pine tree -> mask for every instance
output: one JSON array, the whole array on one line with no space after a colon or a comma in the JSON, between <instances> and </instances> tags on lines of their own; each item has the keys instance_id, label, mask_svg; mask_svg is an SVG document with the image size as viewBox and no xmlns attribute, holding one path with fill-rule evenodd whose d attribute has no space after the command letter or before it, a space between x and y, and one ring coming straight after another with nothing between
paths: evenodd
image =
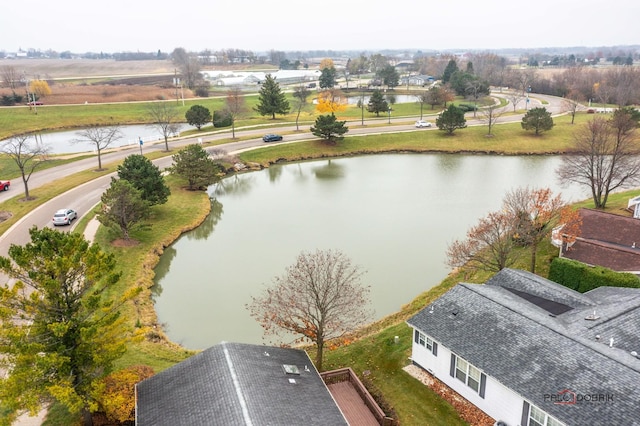
<instances>
[{"instance_id":1,"label":"pine tree","mask_svg":"<svg viewBox=\"0 0 640 426\"><path fill-rule=\"evenodd\" d=\"M338 140L342 140L344 133L348 132L348 127L345 126L346 121L338 121L333 113L329 115L321 115L317 117L315 125L310 128L311 133L330 142L335 142Z\"/></svg>"},{"instance_id":2,"label":"pine tree","mask_svg":"<svg viewBox=\"0 0 640 426\"><path fill-rule=\"evenodd\" d=\"M290 105L281 89L279 85L272 76L268 74L265 81L262 85L259 95L258 103L255 110L263 116L267 115L271 115L274 120L276 114L287 114L290 109Z\"/></svg>"},{"instance_id":3,"label":"pine tree","mask_svg":"<svg viewBox=\"0 0 640 426\"><path fill-rule=\"evenodd\" d=\"M370 112L376 113L378 117L380 112L386 112L389 108L388 104L380 90L374 90L370 98L368 103L367 110Z\"/></svg>"},{"instance_id":4,"label":"pine tree","mask_svg":"<svg viewBox=\"0 0 640 426\"><path fill-rule=\"evenodd\" d=\"M446 110L442 111L436 120L436 124L439 129L447 132L448 135L452 135L455 130L461 128L466 128L466 120L464 116L464 111L457 107L452 104Z\"/></svg>"},{"instance_id":5,"label":"pine tree","mask_svg":"<svg viewBox=\"0 0 640 426\"><path fill-rule=\"evenodd\" d=\"M33 412L39 410L43 404L56 400L73 413L83 412L84 420L90 419L89 411L94 404L93 397L96 382L111 372L114 362L125 352L129 334L120 315L120 306L140 293L141 288L134 287L127 291L114 289L120 278L113 256L105 253L96 244L90 245L81 234L59 232L50 228L38 229L34 226L30 231L31 241L24 246L11 245L8 258L0 257L0 271L16 281L11 287L7 284L0 288L0 351L3 355L3 364L12 366L7 377L0 378L0 399L5 412L0 424L7 424L18 410L27 409Z\"/></svg>"},{"instance_id":6,"label":"pine tree","mask_svg":"<svg viewBox=\"0 0 640 426\"><path fill-rule=\"evenodd\" d=\"M547 131L552 129L554 125L552 117L550 112L543 107L538 107L532 109L528 111L522 119L521 125L524 130L534 130L536 136L540 135L542 132Z\"/></svg>"}]
</instances>

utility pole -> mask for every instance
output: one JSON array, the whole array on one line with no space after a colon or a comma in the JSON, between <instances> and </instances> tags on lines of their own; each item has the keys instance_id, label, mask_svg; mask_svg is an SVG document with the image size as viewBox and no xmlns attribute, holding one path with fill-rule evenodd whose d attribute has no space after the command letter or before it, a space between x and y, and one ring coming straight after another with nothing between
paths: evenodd
<instances>
[{"instance_id":1,"label":"utility pole","mask_svg":"<svg viewBox=\"0 0 640 426\"><path fill-rule=\"evenodd\" d=\"M179 82L180 84L180 80L177 76L177 69L174 68L174 75L173 84L174 82L175 92L176 102L179 103L178 88Z\"/></svg>"}]
</instances>

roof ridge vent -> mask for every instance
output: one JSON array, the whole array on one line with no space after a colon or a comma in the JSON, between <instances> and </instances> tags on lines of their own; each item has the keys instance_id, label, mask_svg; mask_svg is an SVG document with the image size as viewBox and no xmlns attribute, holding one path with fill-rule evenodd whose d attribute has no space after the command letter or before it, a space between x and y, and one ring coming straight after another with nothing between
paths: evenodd
<instances>
[{"instance_id":1,"label":"roof ridge vent","mask_svg":"<svg viewBox=\"0 0 640 426\"><path fill-rule=\"evenodd\" d=\"M589 320L592 321L596 320L600 318L601 317L597 316L596 312L594 309L593 314L590 314L585 317L585 320Z\"/></svg>"}]
</instances>

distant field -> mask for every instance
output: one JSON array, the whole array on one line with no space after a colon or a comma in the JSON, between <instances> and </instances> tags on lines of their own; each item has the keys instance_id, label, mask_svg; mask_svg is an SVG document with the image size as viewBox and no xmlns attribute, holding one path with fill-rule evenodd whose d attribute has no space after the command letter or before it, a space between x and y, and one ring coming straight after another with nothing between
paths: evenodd
<instances>
[{"instance_id":1,"label":"distant field","mask_svg":"<svg viewBox=\"0 0 640 426\"><path fill-rule=\"evenodd\" d=\"M16 68L20 73L24 73L28 78L38 78L42 79L81 78L104 76L115 76L161 74L172 74L175 68L172 62L168 60L118 61L109 59L101 60L79 59L0 59L0 67L9 66Z\"/></svg>"}]
</instances>

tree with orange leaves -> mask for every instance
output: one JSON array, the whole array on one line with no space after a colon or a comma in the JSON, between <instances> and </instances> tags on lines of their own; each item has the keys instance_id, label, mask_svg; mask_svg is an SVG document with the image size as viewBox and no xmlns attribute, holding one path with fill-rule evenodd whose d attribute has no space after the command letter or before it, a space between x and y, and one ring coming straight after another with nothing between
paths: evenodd
<instances>
[{"instance_id":1,"label":"tree with orange leaves","mask_svg":"<svg viewBox=\"0 0 640 426\"><path fill-rule=\"evenodd\" d=\"M319 65L319 69L322 70L328 68L334 68L335 66L334 61L330 58L326 58L322 59Z\"/></svg>"},{"instance_id":2,"label":"tree with orange leaves","mask_svg":"<svg viewBox=\"0 0 640 426\"><path fill-rule=\"evenodd\" d=\"M571 209L567 209L567 204L560 195L554 195L549 188L536 188L524 187L513 190L506 195L503 201L503 207L513 218L515 226L515 233L514 238L522 245L531 249L531 258L530 271L535 272L536 257L538 246L544 239L549 237L553 229L561 223L569 224L564 234L576 236L580 226L580 222L577 213Z\"/></svg>"},{"instance_id":3,"label":"tree with orange leaves","mask_svg":"<svg viewBox=\"0 0 640 426\"><path fill-rule=\"evenodd\" d=\"M490 213L467 231L465 239L456 240L447 247L447 264L454 268L459 267L496 272L513 265L518 258L519 251L514 250L515 246L513 237L514 233L514 224L511 216L503 211Z\"/></svg>"},{"instance_id":4,"label":"tree with orange leaves","mask_svg":"<svg viewBox=\"0 0 640 426\"><path fill-rule=\"evenodd\" d=\"M516 189L506 194L501 211L490 213L469 230L465 239L455 241L447 247L447 264L453 267L464 267L496 272L514 264L522 250L517 250L518 246L531 248L531 272L535 272L536 257L539 244L546 238L550 237L555 227L562 225L561 235L564 242L570 244L580 232L581 220L577 211L565 203L559 195L554 196L549 188L537 189L526 187Z\"/></svg>"},{"instance_id":5,"label":"tree with orange leaves","mask_svg":"<svg viewBox=\"0 0 640 426\"><path fill-rule=\"evenodd\" d=\"M266 288L260 297L252 297L251 303L246 306L250 313L259 323L267 335L285 337L291 333L298 336L292 343L307 341L315 343L317 350L315 363L318 370L322 370L323 351L326 342L344 337L366 323L371 315L369 308L369 286L362 285L360 280L363 273L358 266L352 265L351 260L340 251L330 250L317 250L313 252L302 252L298 257L296 263L288 267L285 274L274 278L273 286Z\"/></svg>"},{"instance_id":6,"label":"tree with orange leaves","mask_svg":"<svg viewBox=\"0 0 640 426\"><path fill-rule=\"evenodd\" d=\"M347 98L341 90L337 89L330 89L322 92L318 95L316 109L320 113L333 113L340 112L346 110L347 106Z\"/></svg>"}]
</instances>

